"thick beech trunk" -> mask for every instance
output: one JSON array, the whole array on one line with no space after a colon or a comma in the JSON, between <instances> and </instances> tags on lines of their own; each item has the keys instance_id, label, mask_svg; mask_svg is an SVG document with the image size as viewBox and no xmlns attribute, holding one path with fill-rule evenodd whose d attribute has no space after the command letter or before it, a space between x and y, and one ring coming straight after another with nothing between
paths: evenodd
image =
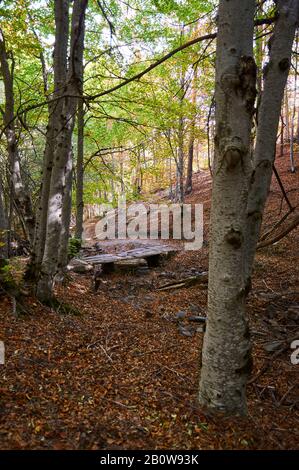
<instances>
[{"instance_id":1,"label":"thick beech trunk","mask_svg":"<svg viewBox=\"0 0 299 470\"><path fill-rule=\"evenodd\" d=\"M218 23L216 77L216 130L211 225L211 243L209 268L208 321L204 338L199 396L200 403L212 410L241 414L246 413L246 385L251 363L251 356L249 332L245 310L246 287L244 273L244 245L246 225L246 211L248 188L251 171L250 142L252 118L256 93L256 67L253 57L253 35L255 0L220 0Z\"/></svg>"},{"instance_id":2,"label":"thick beech trunk","mask_svg":"<svg viewBox=\"0 0 299 470\"><path fill-rule=\"evenodd\" d=\"M73 8L70 57L70 62L65 93L67 97L63 99L63 108L61 114L58 134L51 177L51 184L50 186L46 237L44 254L37 289L37 294L41 301L51 301L53 298L53 289L55 276L58 272L59 248L61 242L62 222L67 220L63 215L64 197L67 193L66 188L66 177L72 151L72 137L78 100L74 97L79 95L81 87L80 80L82 76L82 69L84 42L85 22L85 13L88 0L75 0ZM69 227L65 226L64 229L68 233Z\"/></svg>"},{"instance_id":3,"label":"thick beech trunk","mask_svg":"<svg viewBox=\"0 0 299 470\"><path fill-rule=\"evenodd\" d=\"M252 56L254 0L224 0L220 3L216 77L216 129L214 174L212 208L212 243L210 255L208 322L204 340L199 398L201 403L213 410L242 414L246 412L245 387L251 364L249 334L244 308L246 296L250 286L250 277L264 209L270 186L282 100L290 64L291 51L298 18L299 0L278 1L278 17L270 43L270 58L265 70L264 85L259 108L257 135L252 164L250 157L250 131L255 92L255 66Z\"/></svg>"},{"instance_id":4,"label":"thick beech trunk","mask_svg":"<svg viewBox=\"0 0 299 470\"><path fill-rule=\"evenodd\" d=\"M55 149L55 145L59 130L60 115L62 111L63 101L59 100L49 105L49 118L48 122L42 172L42 183L40 196L37 209L35 232L34 248L31 261L31 266L32 274L37 278L43 258L46 236L49 196L54 155ZM63 94L66 81L67 67L67 56L69 29L69 0L55 1L55 26L56 24L54 55L54 90L52 98L57 98Z\"/></svg>"},{"instance_id":5,"label":"thick beech trunk","mask_svg":"<svg viewBox=\"0 0 299 470\"><path fill-rule=\"evenodd\" d=\"M259 109L258 125L256 142L253 163L254 167L252 176L247 209L247 227L246 245L247 249L246 262L246 276L250 278L264 210L270 187L276 150L276 142L282 103L291 61L291 54L296 28L298 21L299 1L288 0L278 2L279 14L270 43L271 45L269 62L265 70L264 83L264 88Z\"/></svg>"}]
</instances>

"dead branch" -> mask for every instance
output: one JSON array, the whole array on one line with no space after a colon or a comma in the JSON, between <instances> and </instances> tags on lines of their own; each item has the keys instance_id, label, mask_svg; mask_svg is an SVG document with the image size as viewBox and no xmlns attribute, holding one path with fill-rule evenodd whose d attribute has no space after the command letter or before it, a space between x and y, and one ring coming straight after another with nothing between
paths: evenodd
<instances>
[{"instance_id":1,"label":"dead branch","mask_svg":"<svg viewBox=\"0 0 299 470\"><path fill-rule=\"evenodd\" d=\"M274 173L280 188L282 192L283 196L286 201L286 202L289 207L290 211L293 211L293 206L292 206L290 201L284 188L282 181L276 168L274 164L273 166L273 171Z\"/></svg>"},{"instance_id":2,"label":"dead branch","mask_svg":"<svg viewBox=\"0 0 299 470\"><path fill-rule=\"evenodd\" d=\"M267 241L264 241L260 243L257 245L257 249L263 248L274 244L275 243L276 243L286 236L287 235L299 225L299 215L297 215L294 219L291 224L289 224L287 228L275 237Z\"/></svg>"},{"instance_id":3,"label":"dead branch","mask_svg":"<svg viewBox=\"0 0 299 470\"><path fill-rule=\"evenodd\" d=\"M293 213L294 209L293 207L293 209L286 213L279 221L275 223L272 228L268 230L261 236L260 241L261 242L268 238L270 234L274 232L288 217L289 215Z\"/></svg>"},{"instance_id":4,"label":"dead branch","mask_svg":"<svg viewBox=\"0 0 299 470\"><path fill-rule=\"evenodd\" d=\"M295 334L290 337L286 338L282 343L282 347L278 350L269 358L268 358L263 366L256 375L251 378L248 382L248 384L254 383L262 374L266 372L271 365L274 359L275 359L282 353L286 351L290 348L290 344L296 339L298 339L299 332L298 330Z\"/></svg>"},{"instance_id":5,"label":"dead branch","mask_svg":"<svg viewBox=\"0 0 299 470\"><path fill-rule=\"evenodd\" d=\"M208 274L209 273L205 272L199 275L186 278L181 280L166 284L162 286L157 289L159 291L165 291L173 289L186 288L190 287L198 283L200 283L204 284L203 288L206 288L208 283Z\"/></svg>"}]
</instances>

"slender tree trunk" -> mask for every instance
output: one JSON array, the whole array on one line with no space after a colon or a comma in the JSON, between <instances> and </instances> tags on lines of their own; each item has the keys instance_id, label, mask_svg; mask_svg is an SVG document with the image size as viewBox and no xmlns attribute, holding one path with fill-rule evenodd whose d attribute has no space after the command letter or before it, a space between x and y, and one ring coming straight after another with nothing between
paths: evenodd
<instances>
[{"instance_id":1,"label":"slender tree trunk","mask_svg":"<svg viewBox=\"0 0 299 470\"><path fill-rule=\"evenodd\" d=\"M297 32L296 39L296 45L295 52L296 50L295 60L295 73L294 88L293 103L293 107L291 119L291 123L290 144L290 155L291 173L295 173L294 151L295 131L296 106L297 100L297 82L298 60L298 34Z\"/></svg>"},{"instance_id":2,"label":"slender tree trunk","mask_svg":"<svg viewBox=\"0 0 299 470\"><path fill-rule=\"evenodd\" d=\"M72 146L72 137L77 106L77 99L73 97L79 95L81 87L80 80L82 73L84 41L85 23L85 16L88 0L74 0L73 8L70 57L70 62L67 80L66 93L67 97L63 99L63 107L60 121L54 160L51 177L47 223L47 230L44 254L37 289L37 294L40 300L47 302L51 301L53 297L54 280L58 270L59 245L61 241L61 236L63 212L63 202L66 191L66 169L71 158ZM70 227L63 227L68 232Z\"/></svg>"},{"instance_id":3,"label":"slender tree trunk","mask_svg":"<svg viewBox=\"0 0 299 470\"><path fill-rule=\"evenodd\" d=\"M257 109L259 108L261 96L263 88L263 67L264 49L264 45L263 26L257 26L257 35L258 37L255 42L256 48L255 57L257 68ZM263 15L263 3L258 3L257 7L257 11L258 15Z\"/></svg>"},{"instance_id":4,"label":"slender tree trunk","mask_svg":"<svg viewBox=\"0 0 299 470\"><path fill-rule=\"evenodd\" d=\"M73 162L72 147L70 149L65 169L65 184L63 198L61 230L59 248L58 270L62 273L64 271L68 261L68 242L70 234L70 226L72 207L72 192Z\"/></svg>"},{"instance_id":5,"label":"slender tree trunk","mask_svg":"<svg viewBox=\"0 0 299 470\"><path fill-rule=\"evenodd\" d=\"M124 176L124 169L123 158L123 154L121 151L120 155L121 159L120 164L120 169L121 185L121 194L123 194L125 193Z\"/></svg>"},{"instance_id":6,"label":"slender tree trunk","mask_svg":"<svg viewBox=\"0 0 299 470\"><path fill-rule=\"evenodd\" d=\"M84 201L83 197L84 181L84 168L83 164L84 156L84 105L83 100L79 100L78 105L78 111L77 124L78 130L77 153L77 170L76 193L76 238L81 240L83 232L83 223Z\"/></svg>"},{"instance_id":7,"label":"slender tree trunk","mask_svg":"<svg viewBox=\"0 0 299 470\"><path fill-rule=\"evenodd\" d=\"M185 161L184 146L185 119L183 113L184 112L183 108L184 100L186 92L185 74L182 68L181 72L180 83L179 99L180 109L180 114L178 124L178 141L177 166L177 198L178 202L182 204L184 201L184 165ZM181 38L183 33L181 30Z\"/></svg>"},{"instance_id":8,"label":"slender tree trunk","mask_svg":"<svg viewBox=\"0 0 299 470\"><path fill-rule=\"evenodd\" d=\"M137 150L137 166L136 170L137 174L136 183L136 192L139 196L142 190L142 175L141 156L141 152L139 148Z\"/></svg>"},{"instance_id":9,"label":"slender tree trunk","mask_svg":"<svg viewBox=\"0 0 299 470\"><path fill-rule=\"evenodd\" d=\"M177 199L179 203L183 203L184 201L184 118L180 116L179 120L178 139L178 150L177 173Z\"/></svg>"},{"instance_id":10,"label":"slender tree trunk","mask_svg":"<svg viewBox=\"0 0 299 470\"><path fill-rule=\"evenodd\" d=\"M4 259L8 257L7 232L7 221L4 204L3 190L2 181L0 177L0 259Z\"/></svg>"},{"instance_id":11,"label":"slender tree trunk","mask_svg":"<svg viewBox=\"0 0 299 470\"><path fill-rule=\"evenodd\" d=\"M3 77L5 94L5 98L4 123L9 161L10 175L10 185L12 189L12 196L18 212L24 221L27 237L31 245L33 244L34 232L34 218L30 194L25 187L23 181L22 177L20 159L18 147L18 140L16 132L14 110L15 104L14 100L13 79L13 66L9 68L8 56L5 39L0 28L0 63L1 73Z\"/></svg>"},{"instance_id":12,"label":"slender tree trunk","mask_svg":"<svg viewBox=\"0 0 299 470\"><path fill-rule=\"evenodd\" d=\"M285 127L283 118L283 114L281 112L280 121L281 128L280 141L280 157L283 157L284 153L284 127Z\"/></svg>"},{"instance_id":13,"label":"slender tree trunk","mask_svg":"<svg viewBox=\"0 0 299 470\"><path fill-rule=\"evenodd\" d=\"M252 176L247 209L248 226L247 235L246 275L250 280L255 253L260 231L262 220L264 210L271 183L273 167L276 151L276 142L280 115L283 98L291 61L291 54L298 18L299 1L288 0L278 2L279 16L275 26L273 36L271 40L270 59L265 71L264 86L259 113L256 143L254 151L254 168Z\"/></svg>"},{"instance_id":14,"label":"slender tree trunk","mask_svg":"<svg viewBox=\"0 0 299 470\"><path fill-rule=\"evenodd\" d=\"M189 143L188 150L188 157L187 174L185 188L185 194L190 194L192 191L192 183L193 169L194 149L194 140L195 142L194 133L194 126L192 123L192 126Z\"/></svg>"},{"instance_id":15,"label":"slender tree trunk","mask_svg":"<svg viewBox=\"0 0 299 470\"><path fill-rule=\"evenodd\" d=\"M285 131L286 136L286 140L288 144L290 140L290 128L289 109L289 101L288 90L286 87L285 94L285 98L284 102L285 106L285 127L286 133Z\"/></svg>"},{"instance_id":16,"label":"slender tree trunk","mask_svg":"<svg viewBox=\"0 0 299 470\"><path fill-rule=\"evenodd\" d=\"M192 192L192 187L193 165L194 156L195 136L196 113L196 105L197 91L196 87L197 71L194 72L192 91L192 99L191 99L195 114L192 120L191 125L189 142L188 151L188 157L187 174L185 186L185 194L188 194Z\"/></svg>"},{"instance_id":17,"label":"slender tree trunk","mask_svg":"<svg viewBox=\"0 0 299 470\"><path fill-rule=\"evenodd\" d=\"M46 237L49 197L54 154L56 141L59 131L59 124L63 106L63 100L61 99L49 105L49 116L47 130L42 172L42 185L37 210L35 231L34 248L31 261L30 272L33 277L38 277L43 257ZM55 26L56 24L54 55L54 91L52 97L57 98L63 94L66 81L67 67L67 56L69 29L69 0L64 0L60 1L55 1Z\"/></svg>"},{"instance_id":18,"label":"slender tree trunk","mask_svg":"<svg viewBox=\"0 0 299 470\"><path fill-rule=\"evenodd\" d=\"M246 224L246 210L248 187L251 171L250 143L252 119L256 94L256 67L253 57L253 37L255 0L220 0L218 22L216 76L216 130L211 225L211 248L209 258L208 320L203 346L199 398L200 403L212 410L238 414L246 414L246 384L251 364L251 353L249 329L245 312L246 287L244 274L244 244Z\"/></svg>"},{"instance_id":19,"label":"slender tree trunk","mask_svg":"<svg viewBox=\"0 0 299 470\"><path fill-rule=\"evenodd\" d=\"M172 175L172 155L170 155L169 160L169 197L172 201L173 197L173 192Z\"/></svg>"}]
</instances>

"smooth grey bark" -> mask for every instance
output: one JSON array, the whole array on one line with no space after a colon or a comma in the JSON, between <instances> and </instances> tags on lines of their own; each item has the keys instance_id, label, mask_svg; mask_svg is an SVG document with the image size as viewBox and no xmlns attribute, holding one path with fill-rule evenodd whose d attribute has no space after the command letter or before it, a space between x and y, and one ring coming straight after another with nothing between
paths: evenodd
<instances>
[{"instance_id":1,"label":"smooth grey bark","mask_svg":"<svg viewBox=\"0 0 299 470\"><path fill-rule=\"evenodd\" d=\"M185 157L184 152L184 118L180 116L179 120L178 137L178 146L177 169L177 198L178 202L183 203L184 201L184 161Z\"/></svg>"},{"instance_id":2,"label":"smooth grey bark","mask_svg":"<svg viewBox=\"0 0 299 470\"><path fill-rule=\"evenodd\" d=\"M184 146L185 119L183 115L183 103L186 92L185 74L182 69L181 73L180 82L179 100L180 108L180 115L178 121L178 143L176 163L177 167L176 195L176 200L180 203L184 203L184 165L185 161Z\"/></svg>"},{"instance_id":3,"label":"smooth grey bark","mask_svg":"<svg viewBox=\"0 0 299 470\"><path fill-rule=\"evenodd\" d=\"M270 43L270 54L269 61L264 73L264 88L259 109L257 135L253 163L254 167L252 176L247 208L247 237L246 244L247 248L246 263L246 276L250 279L257 244L260 232L263 214L270 187L276 150L276 142L282 103L291 61L291 54L296 28L298 24L299 0L286 0L278 2L278 17Z\"/></svg>"},{"instance_id":4,"label":"smooth grey bark","mask_svg":"<svg viewBox=\"0 0 299 470\"><path fill-rule=\"evenodd\" d=\"M135 153L136 157L136 162L134 180L134 191L136 195L140 195L141 191L142 191L143 179L142 169L141 162L141 152L140 148L138 148ZM113 191L113 198L114 200L114 195L115 191Z\"/></svg>"},{"instance_id":5,"label":"smooth grey bark","mask_svg":"<svg viewBox=\"0 0 299 470\"><path fill-rule=\"evenodd\" d=\"M190 194L192 191L192 187L193 165L194 156L195 136L195 132L196 116L194 116L193 120L192 118L190 133L188 149L188 156L187 173L185 187L185 194ZM192 102L193 106L196 106L196 99L197 95L196 91L196 81L197 75L196 71L195 71L193 79L192 96Z\"/></svg>"},{"instance_id":6,"label":"smooth grey bark","mask_svg":"<svg viewBox=\"0 0 299 470\"><path fill-rule=\"evenodd\" d=\"M285 116L285 129L286 141L289 142L290 138L290 128L289 109L289 102L288 91L286 87L285 93L284 108L285 108L284 112Z\"/></svg>"},{"instance_id":7,"label":"smooth grey bark","mask_svg":"<svg viewBox=\"0 0 299 470\"><path fill-rule=\"evenodd\" d=\"M281 112L280 121L280 130L281 128L280 137L280 157L283 157L284 151L284 124L283 115Z\"/></svg>"},{"instance_id":8,"label":"smooth grey bark","mask_svg":"<svg viewBox=\"0 0 299 470\"><path fill-rule=\"evenodd\" d=\"M83 228L83 224L84 202L83 196L84 184L84 167L83 163L84 157L84 105L83 100L79 100L78 105L77 127L78 127L77 153L76 180L76 230L75 235L78 239L82 240Z\"/></svg>"},{"instance_id":9,"label":"smooth grey bark","mask_svg":"<svg viewBox=\"0 0 299 470\"><path fill-rule=\"evenodd\" d=\"M250 130L255 93L256 73L251 51L246 50L246 42L252 33L253 3L249 0L228 2L224 0L220 4L216 75L216 129L214 175L212 205L212 244L210 254L208 322L204 340L199 400L211 410L242 414L246 412L245 387L251 364L249 334L244 306L247 293L250 288L250 277L264 209L270 186L276 147L276 141L284 90L290 65L291 51L298 19L299 0L278 1L278 17L270 43L270 58L264 74L264 86L259 106L257 134L251 170L250 147ZM243 13L238 14L238 6Z\"/></svg>"},{"instance_id":10,"label":"smooth grey bark","mask_svg":"<svg viewBox=\"0 0 299 470\"><path fill-rule=\"evenodd\" d=\"M58 269L62 272L65 270L68 260L68 243L70 235L70 227L72 204L73 161L73 153L71 148L66 166L65 181L65 188L63 201L62 218L62 227L60 239L60 245ZM83 195L83 185L84 169L83 165L84 153L84 104L83 99L79 99L76 101L77 111L78 135L78 151L79 167L77 162L77 183L79 182L81 201L80 207L82 222L81 224L83 232L83 212L84 208ZM76 81L74 91L78 95L83 96L83 61L84 39L84 29L81 35L78 39L78 41L74 47L74 51L79 47L79 55L74 57L76 74ZM81 21L80 16L77 21ZM80 240L82 237L82 231L81 233ZM85 28L85 23L82 27Z\"/></svg>"},{"instance_id":11,"label":"smooth grey bark","mask_svg":"<svg viewBox=\"0 0 299 470\"><path fill-rule=\"evenodd\" d=\"M85 16L88 0L75 0L73 6L70 55L69 69L67 77L67 82L65 90L66 98L63 98L63 108L61 114L58 134L51 177L51 186L50 186L46 237L44 254L37 289L37 295L41 301L48 302L52 300L53 294L54 280L58 270L59 246L61 242L61 238L63 210L63 202L65 194L66 184L66 170L72 157L72 137L77 106L77 97L80 92L80 77L82 77L82 69L84 44L85 22ZM69 231L69 227L64 227L65 230Z\"/></svg>"},{"instance_id":12,"label":"smooth grey bark","mask_svg":"<svg viewBox=\"0 0 299 470\"><path fill-rule=\"evenodd\" d=\"M7 220L5 210L3 192L3 187L1 177L0 179L0 259L7 258L8 254L7 239Z\"/></svg>"},{"instance_id":13,"label":"smooth grey bark","mask_svg":"<svg viewBox=\"0 0 299 470\"><path fill-rule=\"evenodd\" d=\"M216 61L216 130L211 222L211 241L209 263L208 319L206 332L204 337L199 395L199 402L208 409L233 414L246 414L246 385L251 363L250 335L245 310L246 289L244 271L244 244L246 225L246 210L249 180L251 172L251 162L250 147L252 119L256 94L256 67L253 55L253 37L255 0L221 0L219 8Z\"/></svg>"},{"instance_id":14,"label":"smooth grey bark","mask_svg":"<svg viewBox=\"0 0 299 470\"><path fill-rule=\"evenodd\" d=\"M27 237L31 245L33 244L34 232L34 217L30 195L23 182L18 145L18 140L16 131L14 111L15 105L13 83L13 64L10 68L9 61L9 56L7 51L5 38L0 28L0 70L3 77L5 96L5 106L3 120L7 145L9 163L11 195L14 200L14 204L19 215L24 223Z\"/></svg>"},{"instance_id":15,"label":"smooth grey bark","mask_svg":"<svg viewBox=\"0 0 299 470\"><path fill-rule=\"evenodd\" d=\"M192 191L192 182L193 170L194 150L194 145L195 141L194 132L194 126L192 123L192 126L189 143L188 148L188 156L187 173L185 187L185 194L190 194Z\"/></svg>"},{"instance_id":16,"label":"smooth grey bark","mask_svg":"<svg viewBox=\"0 0 299 470\"><path fill-rule=\"evenodd\" d=\"M49 114L43 163L42 174L42 183L40 195L37 207L34 246L31 262L32 275L36 277L38 276L43 257L46 237L47 221L49 197L51 178L56 140L59 132L59 125L63 104L63 100L59 100L49 105ZM62 96L66 82L67 68L67 56L69 29L69 0L62 0L60 1L55 1L55 26L54 67L54 85L53 98Z\"/></svg>"},{"instance_id":17,"label":"smooth grey bark","mask_svg":"<svg viewBox=\"0 0 299 470\"><path fill-rule=\"evenodd\" d=\"M73 161L72 149L68 157L68 159L65 170L65 185L63 199L63 204L61 218L62 218L60 240L59 247L58 270L63 273L68 262L68 243L70 232L70 226L72 203L72 193Z\"/></svg>"}]
</instances>

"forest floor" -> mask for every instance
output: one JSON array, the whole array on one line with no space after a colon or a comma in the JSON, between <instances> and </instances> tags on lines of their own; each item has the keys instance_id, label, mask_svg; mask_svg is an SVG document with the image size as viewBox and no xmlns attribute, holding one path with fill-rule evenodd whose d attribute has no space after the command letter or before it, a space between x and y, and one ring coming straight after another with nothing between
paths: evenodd
<instances>
[{"instance_id":1,"label":"forest floor","mask_svg":"<svg viewBox=\"0 0 299 470\"><path fill-rule=\"evenodd\" d=\"M298 420L299 416L298 383L298 365L291 365L292 339L299 339L299 232L298 228L276 244L260 250L257 255L252 291L248 299L248 305L253 345L254 367L248 389L248 418L233 418L208 416L197 405L199 358L203 337L202 327L190 321L190 316L206 314L207 289L199 284L175 290L158 291L157 287L208 269L208 228L211 192L211 181L208 171L194 175L194 190L187 202L204 202L205 242L203 249L197 252L182 251L159 268L117 272L103 278L98 293L92 290L91 274L72 274L70 282L57 288L57 297L73 305L80 311L80 315L64 315L46 308L33 298L27 297L30 314L13 318L10 298L0 298L0 339L5 341L6 362L0 369L0 449L282 449L299 448ZM264 221L264 231L272 226L288 209L274 178ZM288 171L288 157L277 159L277 168L292 203L296 205L299 199L299 167L294 175Z\"/></svg>"}]
</instances>

